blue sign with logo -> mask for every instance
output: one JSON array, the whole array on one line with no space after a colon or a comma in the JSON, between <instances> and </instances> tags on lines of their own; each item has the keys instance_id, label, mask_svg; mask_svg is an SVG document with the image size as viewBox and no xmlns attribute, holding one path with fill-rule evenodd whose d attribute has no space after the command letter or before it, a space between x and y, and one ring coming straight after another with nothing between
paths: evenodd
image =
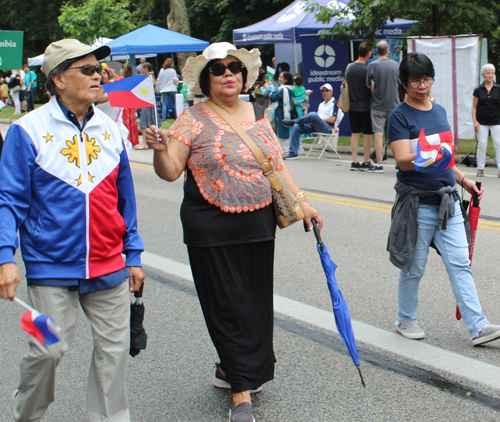
<instances>
[{"instance_id":1,"label":"blue sign with logo","mask_svg":"<svg viewBox=\"0 0 500 422\"><path fill-rule=\"evenodd\" d=\"M334 100L337 102L341 92L341 86L344 79L346 67L349 63L349 49L347 44L342 44L338 37L321 39L319 36L301 36L303 67L303 76L305 88L313 91L309 98L310 105L309 112L316 112L319 105L323 100L320 87L326 83L332 84ZM339 134L342 136L351 136L348 114L345 114L339 128Z\"/></svg>"},{"instance_id":2,"label":"blue sign with logo","mask_svg":"<svg viewBox=\"0 0 500 422\"><path fill-rule=\"evenodd\" d=\"M390 48L389 59L391 59L399 63L400 63L403 46L402 41L401 39L386 39L386 40L389 44ZM374 47L371 58L367 61L367 65L368 64L375 60L379 58L376 47L375 49Z\"/></svg>"}]
</instances>

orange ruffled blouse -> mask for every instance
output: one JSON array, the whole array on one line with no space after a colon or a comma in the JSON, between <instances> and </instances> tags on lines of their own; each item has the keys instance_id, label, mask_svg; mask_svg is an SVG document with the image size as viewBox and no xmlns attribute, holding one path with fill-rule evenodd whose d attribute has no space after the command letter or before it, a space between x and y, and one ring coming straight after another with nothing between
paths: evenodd
<instances>
[{"instance_id":1,"label":"orange ruffled blouse","mask_svg":"<svg viewBox=\"0 0 500 422\"><path fill-rule=\"evenodd\" d=\"M223 212L238 213L256 210L268 206L272 201L271 186L269 180L263 173L259 163L251 151L227 123L218 116L208 112L201 103L185 109L168 131L170 136L190 147L191 151L186 165L191 170L201 194L209 203L219 207ZM255 122L238 122L262 151L275 170L283 170L283 151L266 116Z\"/></svg>"}]
</instances>

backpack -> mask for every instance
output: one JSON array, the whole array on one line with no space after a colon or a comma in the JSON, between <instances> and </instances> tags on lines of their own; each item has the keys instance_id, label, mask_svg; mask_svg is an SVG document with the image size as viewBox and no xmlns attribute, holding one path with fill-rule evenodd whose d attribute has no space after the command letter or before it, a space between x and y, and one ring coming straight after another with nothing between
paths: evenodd
<instances>
[{"instance_id":1,"label":"backpack","mask_svg":"<svg viewBox=\"0 0 500 422\"><path fill-rule=\"evenodd\" d=\"M19 79L16 78L18 77L11 77L7 85L8 85L8 88L11 89L15 88L15 87L20 85L20 83Z\"/></svg>"}]
</instances>

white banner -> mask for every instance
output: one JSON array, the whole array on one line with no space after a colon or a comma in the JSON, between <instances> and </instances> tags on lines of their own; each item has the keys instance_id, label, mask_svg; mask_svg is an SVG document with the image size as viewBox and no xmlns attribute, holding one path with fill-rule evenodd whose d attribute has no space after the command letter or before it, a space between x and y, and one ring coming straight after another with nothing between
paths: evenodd
<instances>
[{"instance_id":1,"label":"white banner","mask_svg":"<svg viewBox=\"0 0 500 422\"><path fill-rule=\"evenodd\" d=\"M473 97L473 91L478 82L479 37L440 37L436 38L414 38L408 41L408 52L416 51L427 55L434 64L436 76L431 95L435 97L436 101L446 109L448 120L455 139L474 139L475 135L472 121L471 112Z\"/></svg>"}]
</instances>

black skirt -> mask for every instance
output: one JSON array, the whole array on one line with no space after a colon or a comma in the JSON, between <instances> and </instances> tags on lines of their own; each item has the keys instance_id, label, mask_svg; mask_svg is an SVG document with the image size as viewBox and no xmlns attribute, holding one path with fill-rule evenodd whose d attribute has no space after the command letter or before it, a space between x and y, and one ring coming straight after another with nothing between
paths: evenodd
<instances>
[{"instance_id":1,"label":"black skirt","mask_svg":"<svg viewBox=\"0 0 500 422\"><path fill-rule=\"evenodd\" d=\"M188 246L189 258L196 288L209 333L220 358L221 368L225 373L228 381L231 385L233 394L257 388L274 377L273 324L273 284L274 240L226 246L208 247L200 247Z\"/></svg>"}]
</instances>

